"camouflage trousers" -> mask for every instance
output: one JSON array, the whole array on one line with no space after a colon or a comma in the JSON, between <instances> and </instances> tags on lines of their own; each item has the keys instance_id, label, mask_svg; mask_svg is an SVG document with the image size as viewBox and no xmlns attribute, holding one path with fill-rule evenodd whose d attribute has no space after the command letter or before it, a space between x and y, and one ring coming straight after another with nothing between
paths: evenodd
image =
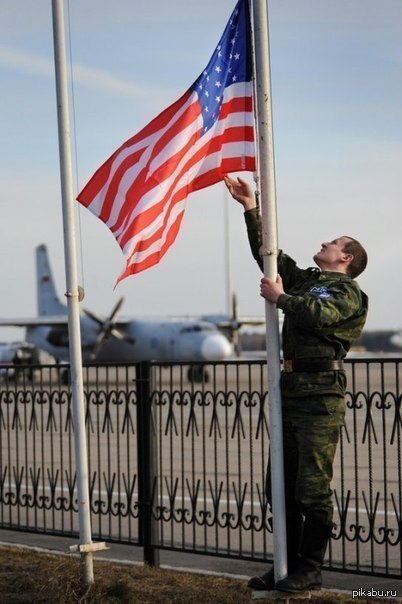
<instances>
[{"instance_id":1,"label":"camouflage trousers","mask_svg":"<svg viewBox=\"0 0 402 604\"><path fill-rule=\"evenodd\" d=\"M314 518L326 525L332 524L333 510L332 492L330 484L333 474L333 463L339 438L340 430L344 417L343 413L315 414L301 412L294 409L289 410L285 407L283 411L284 469L286 514L288 518L299 516ZM266 492L269 505L271 506L272 498L270 464L269 460L267 473Z\"/></svg>"}]
</instances>

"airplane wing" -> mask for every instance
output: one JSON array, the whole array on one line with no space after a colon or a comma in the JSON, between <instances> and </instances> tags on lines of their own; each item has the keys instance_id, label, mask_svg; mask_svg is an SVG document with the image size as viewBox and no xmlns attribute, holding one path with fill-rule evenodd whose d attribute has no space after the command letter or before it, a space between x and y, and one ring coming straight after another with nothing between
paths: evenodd
<instances>
[{"instance_id":1,"label":"airplane wing","mask_svg":"<svg viewBox=\"0 0 402 604\"><path fill-rule=\"evenodd\" d=\"M208 314L201 317L202 320L208 321L215 324L217 327L222 329L227 328L233 328L234 326L238 328L244 325L265 325L265 318L261 317L253 317L249 316L239 317L226 315L222 314Z\"/></svg>"},{"instance_id":2,"label":"airplane wing","mask_svg":"<svg viewBox=\"0 0 402 604\"><path fill-rule=\"evenodd\" d=\"M0 326L15 326L20 327L41 326L45 326L68 325L68 319L67 315L49 315L47 316L42 316L27 318L22 317L16 318L4 318L0 319Z\"/></svg>"},{"instance_id":3,"label":"airplane wing","mask_svg":"<svg viewBox=\"0 0 402 604\"><path fill-rule=\"evenodd\" d=\"M68 315L43 315L43 316L20 318L0 318L0 327L7 326L27 327L34 326L57 326L68 325ZM128 318L126 319L122 318L114 322L114 326L123 328L133 321Z\"/></svg>"},{"instance_id":4,"label":"airplane wing","mask_svg":"<svg viewBox=\"0 0 402 604\"><path fill-rule=\"evenodd\" d=\"M244 325L265 325L265 318L255 317L242 317L236 320L237 325L240 327ZM219 320L214 323L220 328L228 328L233 326L233 320Z\"/></svg>"}]
</instances>

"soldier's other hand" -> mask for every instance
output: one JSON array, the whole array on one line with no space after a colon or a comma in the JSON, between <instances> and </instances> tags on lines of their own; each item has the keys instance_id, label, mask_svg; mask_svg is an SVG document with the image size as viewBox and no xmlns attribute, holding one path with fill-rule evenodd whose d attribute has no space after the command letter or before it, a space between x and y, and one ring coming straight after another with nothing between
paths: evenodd
<instances>
[{"instance_id":1,"label":"soldier's other hand","mask_svg":"<svg viewBox=\"0 0 402 604\"><path fill-rule=\"evenodd\" d=\"M229 192L234 199L240 203L243 207L245 211L252 209L256 207L256 201L251 186L245 181L239 177L236 180L227 175L223 179Z\"/></svg>"},{"instance_id":2,"label":"soldier's other hand","mask_svg":"<svg viewBox=\"0 0 402 604\"><path fill-rule=\"evenodd\" d=\"M260 292L261 296L272 303L276 303L280 295L284 293L283 284L281 276L278 273L276 280L274 280L264 277L261 279L260 288Z\"/></svg>"}]
</instances>

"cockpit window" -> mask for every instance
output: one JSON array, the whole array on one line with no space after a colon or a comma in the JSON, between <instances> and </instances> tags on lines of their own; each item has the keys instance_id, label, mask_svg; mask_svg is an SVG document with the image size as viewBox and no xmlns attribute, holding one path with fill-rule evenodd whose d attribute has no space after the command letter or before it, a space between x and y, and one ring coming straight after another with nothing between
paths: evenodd
<instances>
[{"instance_id":1,"label":"cockpit window","mask_svg":"<svg viewBox=\"0 0 402 604\"><path fill-rule=\"evenodd\" d=\"M180 330L182 334L183 333L188 333L203 332L214 331L214 327L212 325L204 324L195 324L188 326L184 327Z\"/></svg>"}]
</instances>

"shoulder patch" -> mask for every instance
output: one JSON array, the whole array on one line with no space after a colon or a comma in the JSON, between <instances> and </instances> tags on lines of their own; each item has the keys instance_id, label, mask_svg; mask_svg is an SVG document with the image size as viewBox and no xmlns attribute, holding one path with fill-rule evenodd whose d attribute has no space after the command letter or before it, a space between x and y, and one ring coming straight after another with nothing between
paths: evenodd
<instances>
[{"instance_id":1,"label":"shoulder patch","mask_svg":"<svg viewBox=\"0 0 402 604\"><path fill-rule=\"evenodd\" d=\"M309 290L309 294L310 292L318 298L323 299L328 299L332 297L332 296L327 287L323 286L317 287L318 286L314 286Z\"/></svg>"}]
</instances>

